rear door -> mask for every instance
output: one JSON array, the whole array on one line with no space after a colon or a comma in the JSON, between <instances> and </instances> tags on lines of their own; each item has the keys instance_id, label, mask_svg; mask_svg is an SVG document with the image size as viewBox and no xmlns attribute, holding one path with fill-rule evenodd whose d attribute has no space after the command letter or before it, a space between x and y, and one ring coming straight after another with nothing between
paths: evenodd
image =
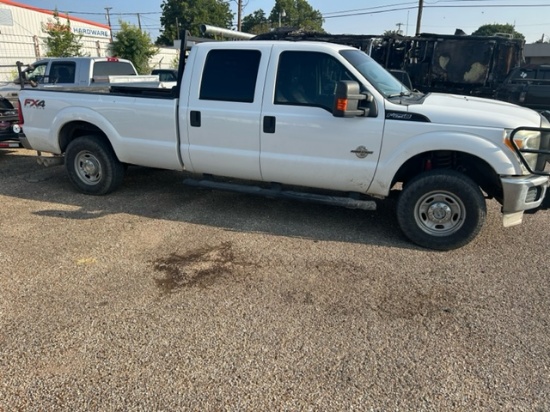
<instances>
[{"instance_id":1,"label":"rear door","mask_svg":"<svg viewBox=\"0 0 550 412\"><path fill-rule=\"evenodd\" d=\"M260 116L266 69L271 46L267 44L255 44L245 48L219 43L215 46L197 48L196 62L204 62L203 71L199 73L193 72L186 119L180 119L180 124L187 127L188 142L182 141L182 150L189 153L182 153L182 157L190 159L191 169L195 172L257 180L261 179L259 162L260 144ZM200 63L191 68L201 67Z\"/></svg>"},{"instance_id":2,"label":"rear door","mask_svg":"<svg viewBox=\"0 0 550 412\"><path fill-rule=\"evenodd\" d=\"M267 181L346 191L366 192L373 178L380 152L384 123L383 107L378 107L378 117L336 118L332 114L336 83L341 80L358 80L340 56L322 51L312 51L315 47L309 44L308 49L298 50L299 44L292 50L284 50L285 46L274 46L267 83L272 86L266 88L262 117L261 150L261 169L263 180Z\"/></svg>"},{"instance_id":3,"label":"rear door","mask_svg":"<svg viewBox=\"0 0 550 412\"><path fill-rule=\"evenodd\" d=\"M50 69L48 84L70 85L75 85L76 67L76 62L72 61L52 61Z\"/></svg>"}]
</instances>

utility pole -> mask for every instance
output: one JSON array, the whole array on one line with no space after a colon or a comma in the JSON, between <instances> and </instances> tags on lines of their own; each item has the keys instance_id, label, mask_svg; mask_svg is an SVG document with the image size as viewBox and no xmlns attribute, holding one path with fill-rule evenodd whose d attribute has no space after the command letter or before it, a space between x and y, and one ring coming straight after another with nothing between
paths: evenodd
<instances>
[{"instance_id":1,"label":"utility pole","mask_svg":"<svg viewBox=\"0 0 550 412\"><path fill-rule=\"evenodd\" d=\"M397 34L401 34L403 33L401 29L401 27L405 24L401 23L397 23L396 26L398 27Z\"/></svg>"},{"instance_id":2,"label":"utility pole","mask_svg":"<svg viewBox=\"0 0 550 412\"><path fill-rule=\"evenodd\" d=\"M238 0L237 4L238 6L238 10L237 17L238 15L237 26L237 31L241 31L242 21L242 0Z\"/></svg>"},{"instance_id":3,"label":"utility pole","mask_svg":"<svg viewBox=\"0 0 550 412\"><path fill-rule=\"evenodd\" d=\"M423 7L423 0L419 0L418 12L416 30L416 35L417 37L420 33L421 27L421 23Z\"/></svg>"},{"instance_id":4,"label":"utility pole","mask_svg":"<svg viewBox=\"0 0 550 412\"><path fill-rule=\"evenodd\" d=\"M105 7L107 20L110 31L110 40L111 44L113 41L113 37L111 24L110 17L110 9L111 11L112 7Z\"/></svg>"},{"instance_id":5,"label":"utility pole","mask_svg":"<svg viewBox=\"0 0 550 412\"><path fill-rule=\"evenodd\" d=\"M137 13L138 25L140 31L142 31L140 16L140 13Z\"/></svg>"}]
</instances>

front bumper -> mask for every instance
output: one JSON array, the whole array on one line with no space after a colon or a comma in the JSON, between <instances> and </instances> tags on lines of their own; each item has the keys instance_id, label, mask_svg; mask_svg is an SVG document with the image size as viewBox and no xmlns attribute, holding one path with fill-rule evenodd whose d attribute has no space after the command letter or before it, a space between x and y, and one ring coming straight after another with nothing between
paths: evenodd
<instances>
[{"instance_id":1,"label":"front bumper","mask_svg":"<svg viewBox=\"0 0 550 412\"><path fill-rule=\"evenodd\" d=\"M504 226L512 226L521 223L524 211L538 208L542 203L545 197L549 184L549 176L531 175L528 176L501 177L503 192L503 203L502 207L503 217L503 222Z\"/></svg>"},{"instance_id":2,"label":"front bumper","mask_svg":"<svg viewBox=\"0 0 550 412\"><path fill-rule=\"evenodd\" d=\"M532 210L540 207L545 198L549 183L549 176L544 176L531 175L529 176L501 177L503 192L503 204L502 208L503 218L503 226L506 227L514 226L522 223L524 211L528 210Z\"/></svg>"}]
</instances>

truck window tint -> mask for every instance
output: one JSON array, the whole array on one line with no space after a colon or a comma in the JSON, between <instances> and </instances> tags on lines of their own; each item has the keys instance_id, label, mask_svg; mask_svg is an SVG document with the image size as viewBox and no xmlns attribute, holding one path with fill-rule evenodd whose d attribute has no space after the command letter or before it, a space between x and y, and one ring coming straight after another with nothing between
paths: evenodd
<instances>
[{"instance_id":1,"label":"truck window tint","mask_svg":"<svg viewBox=\"0 0 550 412\"><path fill-rule=\"evenodd\" d=\"M75 76L76 64L73 62L53 62L50 69L50 73L49 77L48 82L53 84L62 83L75 83Z\"/></svg>"},{"instance_id":2,"label":"truck window tint","mask_svg":"<svg viewBox=\"0 0 550 412\"><path fill-rule=\"evenodd\" d=\"M135 75L136 73L133 67L130 63L126 62L106 61L95 61L93 68L93 77L96 77L112 75Z\"/></svg>"},{"instance_id":3,"label":"truck window tint","mask_svg":"<svg viewBox=\"0 0 550 412\"><path fill-rule=\"evenodd\" d=\"M213 50L208 53L202 77L199 99L204 100L214 100L252 103L254 100L254 95L261 56L261 52L257 50Z\"/></svg>"},{"instance_id":4,"label":"truck window tint","mask_svg":"<svg viewBox=\"0 0 550 412\"><path fill-rule=\"evenodd\" d=\"M525 69L523 70L519 70L514 79L518 81L531 79L535 79L536 75L536 72L533 70L529 70Z\"/></svg>"},{"instance_id":5,"label":"truck window tint","mask_svg":"<svg viewBox=\"0 0 550 412\"><path fill-rule=\"evenodd\" d=\"M356 80L352 74L339 62L331 56L323 53L295 51L287 51L280 54L276 83L274 104L315 106L331 111L337 82L341 80Z\"/></svg>"}]
</instances>

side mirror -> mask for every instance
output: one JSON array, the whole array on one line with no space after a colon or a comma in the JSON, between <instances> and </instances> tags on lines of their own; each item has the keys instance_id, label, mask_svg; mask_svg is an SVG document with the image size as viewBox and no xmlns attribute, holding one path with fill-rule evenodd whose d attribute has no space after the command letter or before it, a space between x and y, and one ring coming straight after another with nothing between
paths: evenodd
<instances>
[{"instance_id":1,"label":"side mirror","mask_svg":"<svg viewBox=\"0 0 550 412\"><path fill-rule=\"evenodd\" d=\"M372 96L361 92L359 83L355 81L344 80L337 82L332 114L336 117L357 117L361 116L366 117L376 117L376 110L375 103ZM359 107L359 101L367 100L367 107Z\"/></svg>"}]
</instances>

